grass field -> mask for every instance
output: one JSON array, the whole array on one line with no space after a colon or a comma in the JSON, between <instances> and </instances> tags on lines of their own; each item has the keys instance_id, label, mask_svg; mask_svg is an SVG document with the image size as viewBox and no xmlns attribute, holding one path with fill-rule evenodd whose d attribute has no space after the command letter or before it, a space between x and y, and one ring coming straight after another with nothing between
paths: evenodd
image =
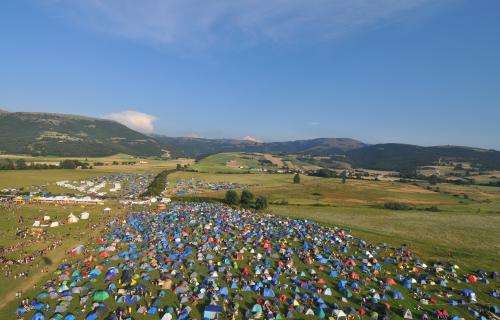
<instances>
[{"instance_id":1,"label":"grass field","mask_svg":"<svg viewBox=\"0 0 500 320\"><path fill-rule=\"evenodd\" d=\"M218 154L211 155L201 160L192 166L192 168L200 172L217 173L242 173L250 171L254 171L255 173L256 168L272 168L277 169L277 166L265 165L258 161L265 159L264 155L248 153L220 153Z\"/></svg>"}]
</instances>

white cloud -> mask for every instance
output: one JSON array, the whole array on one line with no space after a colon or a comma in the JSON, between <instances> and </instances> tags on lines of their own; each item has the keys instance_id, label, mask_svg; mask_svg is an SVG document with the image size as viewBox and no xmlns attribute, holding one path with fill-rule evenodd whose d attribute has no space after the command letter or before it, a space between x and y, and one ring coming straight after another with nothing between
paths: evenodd
<instances>
[{"instance_id":1,"label":"white cloud","mask_svg":"<svg viewBox=\"0 0 500 320\"><path fill-rule=\"evenodd\" d=\"M261 142L263 141L252 136L248 136L248 135L244 137L243 136L242 140L254 142Z\"/></svg>"},{"instance_id":2,"label":"white cloud","mask_svg":"<svg viewBox=\"0 0 500 320\"><path fill-rule=\"evenodd\" d=\"M63 10L71 21L76 21L91 29L116 35L161 44L208 44L219 41L241 39L252 42L267 39L275 41L299 39L328 39L343 35L361 27L393 21L406 12L434 3L430 0L208 0L46 0L55 8Z\"/></svg>"},{"instance_id":3,"label":"white cloud","mask_svg":"<svg viewBox=\"0 0 500 320\"><path fill-rule=\"evenodd\" d=\"M154 130L154 123L157 119L155 116L136 111L132 111L128 110L130 111L126 111L115 113L111 113L105 117L109 119L114 120L131 128L135 130L140 131L146 133L152 133Z\"/></svg>"}]
</instances>

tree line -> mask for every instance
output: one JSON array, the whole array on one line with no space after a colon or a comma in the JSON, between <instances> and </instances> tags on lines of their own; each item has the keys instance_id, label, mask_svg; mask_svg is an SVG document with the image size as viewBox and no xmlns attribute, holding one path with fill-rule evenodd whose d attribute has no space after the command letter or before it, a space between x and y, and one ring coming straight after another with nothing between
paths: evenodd
<instances>
[{"instance_id":1,"label":"tree line","mask_svg":"<svg viewBox=\"0 0 500 320\"><path fill-rule=\"evenodd\" d=\"M243 190L240 197L237 192L233 190L228 190L225 195L224 199L224 203L225 203L231 206L240 206L243 208L252 208L258 210L265 210L268 206L268 202L267 198L263 196L259 196L255 197L253 193L248 190Z\"/></svg>"},{"instance_id":2,"label":"tree line","mask_svg":"<svg viewBox=\"0 0 500 320\"><path fill-rule=\"evenodd\" d=\"M33 162L28 162L24 159L19 159L15 160L9 159L0 159L0 170L34 170L57 169L74 169L78 168L85 169L92 169L92 166L89 165L89 163L76 160L70 160L68 159L60 161L58 165L56 164L39 163Z\"/></svg>"}]
</instances>

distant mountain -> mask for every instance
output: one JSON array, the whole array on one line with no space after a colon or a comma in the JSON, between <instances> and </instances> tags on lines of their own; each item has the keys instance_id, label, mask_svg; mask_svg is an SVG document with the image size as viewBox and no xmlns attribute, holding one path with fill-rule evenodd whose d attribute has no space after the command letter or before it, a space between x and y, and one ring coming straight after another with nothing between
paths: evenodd
<instances>
[{"instance_id":1,"label":"distant mountain","mask_svg":"<svg viewBox=\"0 0 500 320\"><path fill-rule=\"evenodd\" d=\"M150 137L135 131L115 121L70 115L43 113L11 112L0 112L0 153L16 153L38 155L71 156L105 156L120 153L141 156L161 155L161 149L158 143Z\"/></svg>"},{"instance_id":2,"label":"distant mountain","mask_svg":"<svg viewBox=\"0 0 500 320\"><path fill-rule=\"evenodd\" d=\"M160 144L164 148L170 151L172 155L179 157L199 157L222 152L257 152L280 153L298 153L331 154L345 153L346 151L367 146L359 141L347 138L323 138L307 140L301 140L282 142L272 142L264 143L246 140L226 139L211 139L180 137L169 137L156 135L155 138Z\"/></svg>"},{"instance_id":3,"label":"distant mountain","mask_svg":"<svg viewBox=\"0 0 500 320\"><path fill-rule=\"evenodd\" d=\"M367 146L357 149L348 151L346 154L347 159L353 166L371 169L404 171L405 170L412 170L421 166L436 164L437 162L449 160L454 161L468 162L480 165L483 170L491 169L500 170L500 151L458 146L438 146L426 147L404 144L391 143L389 144L380 144Z\"/></svg>"},{"instance_id":4,"label":"distant mountain","mask_svg":"<svg viewBox=\"0 0 500 320\"><path fill-rule=\"evenodd\" d=\"M267 153L298 154L306 157L317 156L329 157L331 161L349 162L353 167L387 170L413 170L420 166L432 165L444 160L468 162L479 165L483 169L493 169L500 170L500 151L457 146L440 146L426 147L396 143L369 145L350 138L324 138L279 142L259 142L247 140L227 139L210 139L183 137L170 137L158 135L148 136L133 130L115 121L72 115L44 113L8 112L0 110L0 153L65 156L69 157L80 156L104 156L122 153L139 156L160 156L163 149L169 151L172 157L190 157L199 158L212 154L223 152L263 152Z\"/></svg>"}]
</instances>

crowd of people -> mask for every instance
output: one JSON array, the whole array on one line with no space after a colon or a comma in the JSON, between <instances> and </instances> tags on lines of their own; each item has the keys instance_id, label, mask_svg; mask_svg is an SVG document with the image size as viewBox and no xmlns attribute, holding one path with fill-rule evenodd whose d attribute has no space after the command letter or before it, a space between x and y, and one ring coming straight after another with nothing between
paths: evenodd
<instances>
[{"instance_id":1,"label":"crowd of people","mask_svg":"<svg viewBox=\"0 0 500 320\"><path fill-rule=\"evenodd\" d=\"M352 236L346 230L323 226L311 221L293 219L232 208L219 204L197 203L176 203L161 211L129 212L124 220L115 219L110 221L101 237L95 240L95 249L87 248L75 262L66 262L59 266L53 278L42 285L36 296L22 300L16 313L18 319L123 319L134 319L139 315L146 315L152 319L278 319L308 317L342 319L388 319L392 317L431 319L454 319L495 315L489 302L481 300L472 288L490 295L488 301L498 299L493 292L487 292L486 285L498 284L499 276L497 272L481 272L462 274L457 266L437 263L431 266L418 259L407 246L392 248L386 245L374 245Z\"/></svg>"}]
</instances>

